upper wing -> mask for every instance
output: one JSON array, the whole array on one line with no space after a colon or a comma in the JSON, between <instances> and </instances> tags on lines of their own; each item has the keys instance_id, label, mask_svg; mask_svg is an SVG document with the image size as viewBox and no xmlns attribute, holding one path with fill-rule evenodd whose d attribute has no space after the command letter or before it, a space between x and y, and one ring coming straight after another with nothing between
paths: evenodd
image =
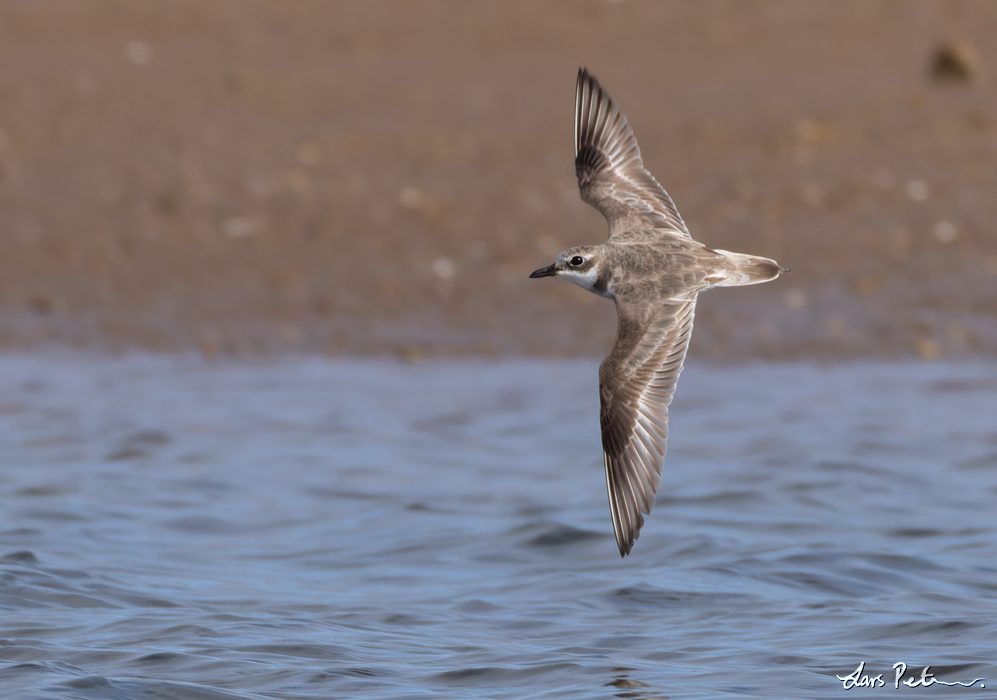
<instances>
[{"instance_id":1,"label":"upper wing","mask_svg":"<svg viewBox=\"0 0 997 700\"><path fill-rule=\"evenodd\" d=\"M576 88L575 135L575 167L582 199L600 211L609 220L611 237L629 220L641 217L659 229L688 237L689 232L670 197L650 173L644 168L637 142L617 103L585 68L579 68Z\"/></svg>"},{"instance_id":2,"label":"upper wing","mask_svg":"<svg viewBox=\"0 0 997 700\"><path fill-rule=\"evenodd\" d=\"M668 430L668 409L683 364L692 330L696 298L686 301L674 303L649 311L638 306L617 306L620 326L616 344L600 367L601 426L608 493L614 528L621 556L628 554L644 522L643 515L652 511L663 464Z\"/></svg>"}]
</instances>

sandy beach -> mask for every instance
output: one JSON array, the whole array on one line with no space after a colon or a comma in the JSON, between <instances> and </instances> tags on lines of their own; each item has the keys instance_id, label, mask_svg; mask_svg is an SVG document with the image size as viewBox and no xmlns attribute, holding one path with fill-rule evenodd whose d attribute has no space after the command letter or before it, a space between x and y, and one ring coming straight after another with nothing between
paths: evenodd
<instances>
[{"instance_id":1,"label":"sandy beach","mask_svg":"<svg viewBox=\"0 0 997 700\"><path fill-rule=\"evenodd\" d=\"M606 350L616 330L612 304L564 283L526 278L566 246L603 241L606 222L578 198L572 163L573 90L577 66L587 65L618 100L636 132L647 165L672 195L695 237L708 245L776 258L793 272L772 285L710 292L701 299L691 353L707 359L985 356L997 350L997 97L992 36L997 35L997 5L981 0L918 2L865 1L400 3L80 0L72 3L4 2L0 15L0 348L60 347L240 354L597 356ZM956 65L935 62L942 42L956 42Z\"/></svg>"}]
</instances>

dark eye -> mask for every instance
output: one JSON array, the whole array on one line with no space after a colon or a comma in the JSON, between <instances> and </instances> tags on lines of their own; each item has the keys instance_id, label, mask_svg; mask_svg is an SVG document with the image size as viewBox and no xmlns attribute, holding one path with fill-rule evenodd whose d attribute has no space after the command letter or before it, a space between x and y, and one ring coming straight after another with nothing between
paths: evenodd
<instances>
[{"instance_id":1,"label":"dark eye","mask_svg":"<svg viewBox=\"0 0 997 700\"><path fill-rule=\"evenodd\" d=\"M584 262L584 258L576 255L570 259L569 264L575 267L582 265Z\"/></svg>"}]
</instances>

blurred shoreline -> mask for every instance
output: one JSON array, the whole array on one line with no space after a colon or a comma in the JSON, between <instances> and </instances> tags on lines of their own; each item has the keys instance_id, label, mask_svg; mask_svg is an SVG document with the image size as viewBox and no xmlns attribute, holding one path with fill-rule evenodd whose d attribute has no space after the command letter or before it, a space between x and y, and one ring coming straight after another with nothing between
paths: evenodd
<instances>
[{"instance_id":1,"label":"blurred shoreline","mask_svg":"<svg viewBox=\"0 0 997 700\"><path fill-rule=\"evenodd\" d=\"M703 294L690 353L702 360L986 357L997 353L997 96L991 38L997 33L997 5L981 0L922 2L617 2L464 4L455 2L267 3L260 0L154 3L83 0L74 4L7 3L0 12L0 351L71 348L102 352L195 352L210 356L312 355L425 357L602 356L617 330L613 305L564 283L526 278L565 247L603 241L606 222L578 198L572 163L573 88L577 65L588 65L617 99L635 131L647 166L673 197L695 237L710 246L773 257L793 271L773 284ZM954 47L950 66L939 47Z\"/></svg>"}]
</instances>

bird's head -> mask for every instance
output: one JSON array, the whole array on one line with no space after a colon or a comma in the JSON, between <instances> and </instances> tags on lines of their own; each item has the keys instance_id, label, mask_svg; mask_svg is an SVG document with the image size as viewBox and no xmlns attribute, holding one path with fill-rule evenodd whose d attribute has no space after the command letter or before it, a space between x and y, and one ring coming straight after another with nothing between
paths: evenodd
<instances>
[{"instance_id":1,"label":"bird's head","mask_svg":"<svg viewBox=\"0 0 997 700\"><path fill-rule=\"evenodd\" d=\"M582 287L587 290L603 296L610 296L607 290L608 278L603 264L604 254L599 246L580 246L570 248L560 253L553 264L535 271L529 277L534 278L553 276L560 276Z\"/></svg>"}]
</instances>

